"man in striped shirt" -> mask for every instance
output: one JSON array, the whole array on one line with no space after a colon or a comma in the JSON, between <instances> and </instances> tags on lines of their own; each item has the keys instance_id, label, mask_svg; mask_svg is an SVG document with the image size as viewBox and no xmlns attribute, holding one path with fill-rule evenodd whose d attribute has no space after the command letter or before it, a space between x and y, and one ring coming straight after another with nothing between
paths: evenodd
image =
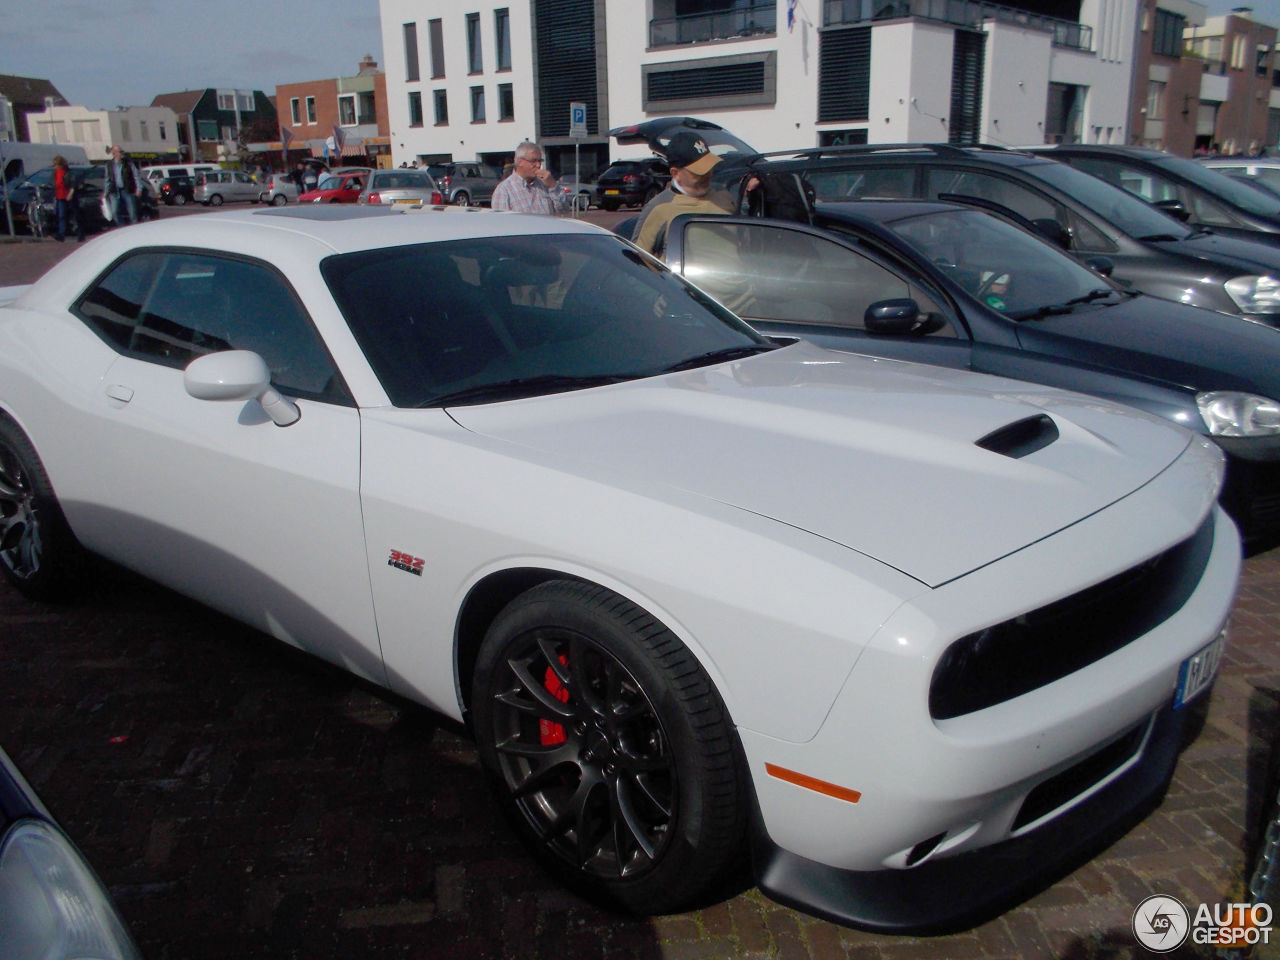
<instances>
[{"instance_id":1,"label":"man in striped shirt","mask_svg":"<svg viewBox=\"0 0 1280 960\"><path fill-rule=\"evenodd\" d=\"M561 189L549 171L543 165L542 150L534 143L526 141L519 144L515 150L515 160L513 172L495 188L491 201L491 209L546 215L563 215L570 210L570 197Z\"/></svg>"}]
</instances>

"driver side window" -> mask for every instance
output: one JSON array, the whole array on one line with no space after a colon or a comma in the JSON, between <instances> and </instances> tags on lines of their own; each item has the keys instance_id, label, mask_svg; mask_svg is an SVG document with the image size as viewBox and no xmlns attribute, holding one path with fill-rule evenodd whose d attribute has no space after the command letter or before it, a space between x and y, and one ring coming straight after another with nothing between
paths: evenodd
<instances>
[{"instance_id":1,"label":"driver side window","mask_svg":"<svg viewBox=\"0 0 1280 960\"><path fill-rule=\"evenodd\" d=\"M144 252L125 259L103 277L79 300L75 311L101 338L127 356L181 369L194 359L208 353L234 349L252 350L262 356L270 370L273 385L294 396L350 404L349 395L311 321L283 278L268 267L248 260L175 250Z\"/></svg>"},{"instance_id":2,"label":"driver side window","mask_svg":"<svg viewBox=\"0 0 1280 960\"><path fill-rule=\"evenodd\" d=\"M684 231L683 270L685 277L744 318L829 325L863 330L866 310L871 304L888 299L914 298L927 322L924 326L931 336L956 338L957 332L937 303L917 285L909 282L867 256L819 236L786 227L757 223L707 221L689 223Z\"/></svg>"}]
</instances>

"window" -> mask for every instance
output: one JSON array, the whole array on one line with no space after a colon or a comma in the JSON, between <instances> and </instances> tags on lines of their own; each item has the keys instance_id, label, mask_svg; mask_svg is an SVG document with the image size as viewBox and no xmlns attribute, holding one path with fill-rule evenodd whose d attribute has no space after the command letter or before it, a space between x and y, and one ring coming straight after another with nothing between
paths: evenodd
<instances>
[{"instance_id":1,"label":"window","mask_svg":"<svg viewBox=\"0 0 1280 960\"><path fill-rule=\"evenodd\" d=\"M514 121L514 106L513 85L509 83L498 84L499 112L499 121Z\"/></svg>"},{"instance_id":2,"label":"window","mask_svg":"<svg viewBox=\"0 0 1280 960\"><path fill-rule=\"evenodd\" d=\"M295 125L301 124L301 108L299 98L294 97L290 101L290 107L292 123Z\"/></svg>"},{"instance_id":3,"label":"window","mask_svg":"<svg viewBox=\"0 0 1280 960\"><path fill-rule=\"evenodd\" d=\"M1161 9L1157 9L1155 13L1153 40L1153 53L1160 56L1175 57L1181 57L1183 43L1182 39L1186 21L1185 17Z\"/></svg>"},{"instance_id":4,"label":"window","mask_svg":"<svg viewBox=\"0 0 1280 960\"><path fill-rule=\"evenodd\" d=\"M685 227L683 249L684 275L743 318L862 328L867 307L884 299L913 298L923 313L934 321L926 326L934 336L957 337L955 329L929 295L872 259L825 238L787 228L748 223L724 223L700 220Z\"/></svg>"},{"instance_id":5,"label":"window","mask_svg":"<svg viewBox=\"0 0 1280 960\"><path fill-rule=\"evenodd\" d=\"M508 8L504 8L495 11L495 42L496 70L501 71L511 70L510 16Z\"/></svg>"},{"instance_id":6,"label":"window","mask_svg":"<svg viewBox=\"0 0 1280 960\"><path fill-rule=\"evenodd\" d=\"M1262 77L1266 76L1268 72L1270 57L1270 53L1269 49L1266 45L1258 44L1256 52L1256 65L1255 70L1257 76Z\"/></svg>"},{"instance_id":7,"label":"window","mask_svg":"<svg viewBox=\"0 0 1280 960\"><path fill-rule=\"evenodd\" d=\"M980 171L928 167L926 171L926 198L948 200L950 195L986 200L1007 208L1030 220L1050 218L1064 224L1066 216L1059 216L1059 209L1046 197L1015 182Z\"/></svg>"},{"instance_id":8,"label":"window","mask_svg":"<svg viewBox=\"0 0 1280 960\"><path fill-rule=\"evenodd\" d=\"M416 23L407 23L403 25L406 82L414 82L420 80Z\"/></svg>"},{"instance_id":9,"label":"window","mask_svg":"<svg viewBox=\"0 0 1280 960\"><path fill-rule=\"evenodd\" d=\"M121 139L127 141L131 139L129 121L122 119L120 123Z\"/></svg>"},{"instance_id":10,"label":"window","mask_svg":"<svg viewBox=\"0 0 1280 960\"><path fill-rule=\"evenodd\" d=\"M448 112L447 91L444 89L437 89L433 91L434 109L434 121L437 126L448 125Z\"/></svg>"},{"instance_id":11,"label":"window","mask_svg":"<svg viewBox=\"0 0 1280 960\"><path fill-rule=\"evenodd\" d=\"M205 142L213 142L218 140L219 135L217 122L212 120L197 120L197 136L200 141Z\"/></svg>"},{"instance_id":12,"label":"window","mask_svg":"<svg viewBox=\"0 0 1280 960\"><path fill-rule=\"evenodd\" d=\"M1166 84L1158 81L1149 81L1146 102L1146 116L1148 120L1160 120L1164 118L1165 109L1165 96Z\"/></svg>"},{"instance_id":13,"label":"window","mask_svg":"<svg viewBox=\"0 0 1280 960\"><path fill-rule=\"evenodd\" d=\"M235 92L231 90L218 90L216 94L217 106L219 110L234 111L236 107Z\"/></svg>"},{"instance_id":14,"label":"window","mask_svg":"<svg viewBox=\"0 0 1280 960\"><path fill-rule=\"evenodd\" d=\"M479 17L479 13L470 13L466 17L468 70L472 74L483 73L482 50Z\"/></svg>"},{"instance_id":15,"label":"window","mask_svg":"<svg viewBox=\"0 0 1280 960\"><path fill-rule=\"evenodd\" d=\"M485 111L484 88L480 86L475 86L470 88L471 110L471 119L472 123L481 123L485 122Z\"/></svg>"},{"instance_id":16,"label":"window","mask_svg":"<svg viewBox=\"0 0 1280 960\"><path fill-rule=\"evenodd\" d=\"M317 121L317 117L315 100L315 96L307 96L306 101L307 124L315 124Z\"/></svg>"},{"instance_id":17,"label":"window","mask_svg":"<svg viewBox=\"0 0 1280 960\"><path fill-rule=\"evenodd\" d=\"M419 127L423 126L423 117L421 92L413 91L408 94L408 100L409 122L411 127Z\"/></svg>"},{"instance_id":18,"label":"window","mask_svg":"<svg viewBox=\"0 0 1280 960\"><path fill-rule=\"evenodd\" d=\"M377 116L375 96L373 92L363 92L358 94L357 101L357 123L362 124L377 124Z\"/></svg>"},{"instance_id":19,"label":"window","mask_svg":"<svg viewBox=\"0 0 1280 960\"><path fill-rule=\"evenodd\" d=\"M149 142L150 139L147 121L143 120L139 120L139 139L143 142Z\"/></svg>"},{"instance_id":20,"label":"window","mask_svg":"<svg viewBox=\"0 0 1280 960\"><path fill-rule=\"evenodd\" d=\"M254 99L252 92L246 91L238 91L236 97L238 104L239 110L243 112L253 112L255 108Z\"/></svg>"},{"instance_id":21,"label":"window","mask_svg":"<svg viewBox=\"0 0 1280 960\"><path fill-rule=\"evenodd\" d=\"M158 134L161 141L167 141L167 129L165 121L158 121Z\"/></svg>"},{"instance_id":22,"label":"window","mask_svg":"<svg viewBox=\"0 0 1280 960\"><path fill-rule=\"evenodd\" d=\"M345 95L338 98L339 121L340 125L347 126L352 126L356 124L357 120L355 95Z\"/></svg>"},{"instance_id":23,"label":"window","mask_svg":"<svg viewBox=\"0 0 1280 960\"><path fill-rule=\"evenodd\" d=\"M848 170L830 169L816 169L808 173L807 177L815 191L816 200L835 201L870 198L913 198L916 173L915 167L898 164L882 167L857 168Z\"/></svg>"},{"instance_id":24,"label":"window","mask_svg":"<svg viewBox=\"0 0 1280 960\"><path fill-rule=\"evenodd\" d=\"M1246 38L1240 34L1233 38L1232 46L1230 66L1235 69L1244 69L1245 65L1245 54Z\"/></svg>"},{"instance_id":25,"label":"window","mask_svg":"<svg viewBox=\"0 0 1280 960\"><path fill-rule=\"evenodd\" d=\"M201 355L228 349L250 349L263 357L272 373L272 384L291 395L347 403L345 387L308 317L286 282L273 269L251 261L185 252L149 252L135 255L116 266L76 304L76 312L106 343L128 356L178 369Z\"/></svg>"},{"instance_id":26,"label":"window","mask_svg":"<svg viewBox=\"0 0 1280 960\"><path fill-rule=\"evenodd\" d=\"M429 33L431 68L431 78L436 79L445 78L445 67L442 20L438 19L429 21Z\"/></svg>"}]
</instances>

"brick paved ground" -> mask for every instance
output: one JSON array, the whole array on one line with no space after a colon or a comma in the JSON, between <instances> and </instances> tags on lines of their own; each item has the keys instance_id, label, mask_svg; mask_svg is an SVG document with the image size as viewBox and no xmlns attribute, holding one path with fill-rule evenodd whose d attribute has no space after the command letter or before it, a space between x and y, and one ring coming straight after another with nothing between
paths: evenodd
<instances>
[{"instance_id":1,"label":"brick paved ground","mask_svg":"<svg viewBox=\"0 0 1280 960\"><path fill-rule=\"evenodd\" d=\"M1234 901L1243 891L1248 825L1262 802L1268 753L1280 698L1280 554L1280 548L1248 559L1227 658L1201 735L1183 754L1169 795L1156 812L1106 852L1029 901L991 922L959 935L923 939L874 936L836 927L771 903L753 889L729 891L721 901L691 914L646 920L612 917L574 898L537 871L508 832L483 788L473 747L460 732L203 608L112 568L99 569L85 597L59 609L30 604L0 584L0 738L115 894L145 956L154 960L292 957L586 958L695 960L708 957L831 958L1121 958L1149 956L1135 944L1128 925L1136 903L1158 891L1194 904ZM38 244L0 244L0 283L24 282L22 271L45 254ZM1174 956L1208 955L1189 947Z\"/></svg>"}]
</instances>

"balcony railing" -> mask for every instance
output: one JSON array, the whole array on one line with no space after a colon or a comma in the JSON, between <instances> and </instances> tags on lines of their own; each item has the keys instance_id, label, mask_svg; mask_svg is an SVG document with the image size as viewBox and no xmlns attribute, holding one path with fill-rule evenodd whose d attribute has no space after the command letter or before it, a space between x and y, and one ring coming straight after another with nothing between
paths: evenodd
<instances>
[{"instance_id":1,"label":"balcony railing","mask_svg":"<svg viewBox=\"0 0 1280 960\"><path fill-rule=\"evenodd\" d=\"M979 0L824 0L824 26L831 26L887 19L912 17L977 28L986 20L1023 24L1051 32L1053 45L1088 51L1092 50L1092 27L1076 22L1046 16Z\"/></svg>"},{"instance_id":2,"label":"balcony railing","mask_svg":"<svg viewBox=\"0 0 1280 960\"><path fill-rule=\"evenodd\" d=\"M776 33L777 13L777 0L769 0L745 7L710 13L651 20L650 25L650 46L687 44L724 39L746 38Z\"/></svg>"}]
</instances>

